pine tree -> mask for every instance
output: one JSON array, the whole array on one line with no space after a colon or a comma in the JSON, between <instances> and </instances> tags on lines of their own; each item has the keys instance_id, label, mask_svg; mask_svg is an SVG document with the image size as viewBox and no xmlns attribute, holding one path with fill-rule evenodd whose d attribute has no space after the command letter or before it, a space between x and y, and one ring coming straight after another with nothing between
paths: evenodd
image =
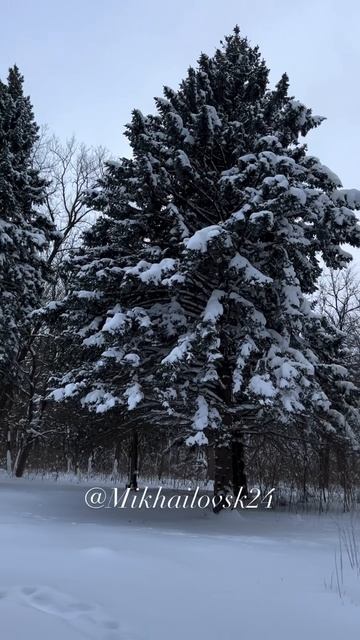
<instances>
[{"instance_id":1,"label":"pine tree","mask_svg":"<svg viewBox=\"0 0 360 640\"><path fill-rule=\"evenodd\" d=\"M230 485L235 491L245 480L242 459L243 435L268 429L289 432L294 424L320 438L326 433L357 442L359 413L347 370L338 364L341 353L341 334L313 310L307 296L314 293L321 270L320 256L327 266L340 269L351 260L341 247L342 243L360 246L360 230L353 210L360 206L359 192L342 190L338 177L311 154L300 139L323 120L288 94L288 79L285 74L274 89L268 87L268 70L257 47L252 48L236 28L211 58L202 53L196 69L191 68L177 91L164 87L164 97L156 99L157 114L145 116L136 110L126 131L134 157L107 164L107 173L90 197L102 215L84 238L84 245L69 264L70 290L64 302L54 307L67 327L62 336L68 354L65 373L52 395L57 400L78 397L82 406L99 413L117 410L120 424L158 429L170 426L192 446L210 444L216 447L217 461L215 489L219 492Z\"/></svg>"},{"instance_id":2,"label":"pine tree","mask_svg":"<svg viewBox=\"0 0 360 640\"><path fill-rule=\"evenodd\" d=\"M30 99L23 94L23 78L15 65L9 72L7 83L0 82L0 372L2 383L0 398L3 411L11 397L20 373L17 363L20 352L23 348L31 330L31 313L42 304L41 296L47 275L44 254L53 233L52 223L38 210L45 197L45 183L33 166L32 156L37 136L38 128L34 120Z\"/></svg>"}]
</instances>

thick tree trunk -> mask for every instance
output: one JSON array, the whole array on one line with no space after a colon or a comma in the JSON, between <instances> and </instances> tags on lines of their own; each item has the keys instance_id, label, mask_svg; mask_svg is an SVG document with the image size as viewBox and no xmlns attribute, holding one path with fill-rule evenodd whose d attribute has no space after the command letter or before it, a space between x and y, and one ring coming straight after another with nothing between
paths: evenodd
<instances>
[{"instance_id":1,"label":"thick tree trunk","mask_svg":"<svg viewBox=\"0 0 360 640\"><path fill-rule=\"evenodd\" d=\"M15 476L19 478L23 476L26 466L27 462L32 446L32 442L28 442L23 444L18 451L14 467L15 467Z\"/></svg>"},{"instance_id":2,"label":"thick tree trunk","mask_svg":"<svg viewBox=\"0 0 360 640\"><path fill-rule=\"evenodd\" d=\"M138 484L137 480L138 476L138 433L135 429L132 434L130 453L130 463L129 482L128 486L132 489L136 490L138 488Z\"/></svg>"},{"instance_id":3,"label":"thick tree trunk","mask_svg":"<svg viewBox=\"0 0 360 640\"><path fill-rule=\"evenodd\" d=\"M214 490L214 495L221 495L224 491L229 492L232 490L233 473L232 462L232 450L228 443L224 443L224 444L216 446L215 451L215 467Z\"/></svg>"},{"instance_id":4,"label":"thick tree trunk","mask_svg":"<svg viewBox=\"0 0 360 640\"><path fill-rule=\"evenodd\" d=\"M219 396L222 397L224 404L224 413L223 417L224 433L222 440L218 441L215 451L215 473L214 490L215 496L219 495L221 498L213 510L218 513L227 505L225 498L229 494L237 496L242 486L243 488L243 496L246 492L246 481L244 465L243 448L240 429L238 429L234 416L230 409L233 403L233 385L232 370L229 356L232 352L232 346L227 332L223 331L221 337L221 343L223 354L223 359L220 374L222 384L219 388Z\"/></svg>"},{"instance_id":5,"label":"thick tree trunk","mask_svg":"<svg viewBox=\"0 0 360 640\"><path fill-rule=\"evenodd\" d=\"M242 495L246 496L248 492L247 485L247 480L245 472L244 451L244 447L241 438L240 434L234 433L232 440L232 459L233 481L233 493L236 498L242 488Z\"/></svg>"},{"instance_id":6,"label":"thick tree trunk","mask_svg":"<svg viewBox=\"0 0 360 640\"><path fill-rule=\"evenodd\" d=\"M247 481L245 472L244 455L244 448L242 443L240 434L235 432L230 435L230 441L221 443L215 448L215 464L214 495L222 497L214 508L214 512L217 513L223 509L227 504L225 499L226 495L232 494L236 498L242 488L242 496L247 495Z\"/></svg>"}]
</instances>

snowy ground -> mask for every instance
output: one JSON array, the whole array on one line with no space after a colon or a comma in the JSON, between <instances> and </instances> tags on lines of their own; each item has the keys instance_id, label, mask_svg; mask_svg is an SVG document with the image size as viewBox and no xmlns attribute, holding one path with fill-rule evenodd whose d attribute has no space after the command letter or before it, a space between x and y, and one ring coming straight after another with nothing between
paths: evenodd
<instances>
[{"instance_id":1,"label":"snowy ground","mask_svg":"<svg viewBox=\"0 0 360 640\"><path fill-rule=\"evenodd\" d=\"M210 511L91 510L84 505L85 486L26 480L0 479L0 636L2 640L134 640L231 640L239 638L254 640L354 639L358 640L360 627L360 579L349 564L346 549L340 554L338 545L339 527L350 532L349 517L295 515L271 511L227 512L217 516ZM336 548L339 586L334 570Z\"/></svg>"}]
</instances>

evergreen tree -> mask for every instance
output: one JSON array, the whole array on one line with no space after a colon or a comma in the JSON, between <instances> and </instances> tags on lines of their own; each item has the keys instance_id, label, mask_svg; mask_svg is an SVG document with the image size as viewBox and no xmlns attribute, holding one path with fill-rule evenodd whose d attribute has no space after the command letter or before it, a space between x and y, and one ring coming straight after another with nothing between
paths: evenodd
<instances>
[{"instance_id":1,"label":"evergreen tree","mask_svg":"<svg viewBox=\"0 0 360 640\"><path fill-rule=\"evenodd\" d=\"M156 99L157 114L145 116L136 110L126 131L134 157L107 164L107 172L91 195L91 201L102 214L85 237L83 246L69 264L70 290L64 302L51 307L66 326L62 338L65 346L66 372L52 395L57 400L79 397L81 405L99 413L118 410L119 421L128 426L171 427L191 445L214 444L217 452L216 491L243 484L242 445L243 435L269 428L285 432L296 424L320 438L327 433L356 442L359 416L348 371L339 365L342 335L312 309L306 297L314 292L321 271L320 256L328 267L341 268L352 258L340 247L344 243L360 246L360 230L353 210L360 204L359 192L342 190L338 177L310 154L300 138L323 121L288 93L288 79L285 74L274 89L268 87L268 71L257 47L252 48L236 28L211 58L202 53L196 69L191 68L177 91L164 87L164 97Z\"/></svg>"},{"instance_id":2,"label":"evergreen tree","mask_svg":"<svg viewBox=\"0 0 360 640\"><path fill-rule=\"evenodd\" d=\"M2 409L11 397L14 385L19 375L17 360L31 329L31 313L41 305L41 295L47 274L43 255L53 234L52 224L38 209L45 197L45 183L33 166L32 156L37 136L38 128L34 120L30 99L23 94L23 78L16 66L9 71L7 83L0 82L0 372L2 380L2 386L0 394Z\"/></svg>"}]
</instances>

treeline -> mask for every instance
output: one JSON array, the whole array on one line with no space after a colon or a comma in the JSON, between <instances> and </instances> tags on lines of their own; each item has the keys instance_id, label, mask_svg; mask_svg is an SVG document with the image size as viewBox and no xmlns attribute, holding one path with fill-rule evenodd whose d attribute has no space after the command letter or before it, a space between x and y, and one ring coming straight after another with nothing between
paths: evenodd
<instances>
[{"instance_id":1,"label":"treeline","mask_svg":"<svg viewBox=\"0 0 360 640\"><path fill-rule=\"evenodd\" d=\"M130 484L136 487L138 474L214 480L215 493L237 490L239 486L285 487L306 501L314 495L325 503L336 486L342 489L345 507L356 498L359 470L359 285L344 245L360 246L360 229L355 215L360 206L360 191L343 189L337 176L308 152L302 138L323 120L289 94L286 74L273 89L268 84L268 70L260 54L235 28L211 57L201 54L196 68L191 68L177 90L165 87L154 114L146 116L136 109L126 130L132 156L112 161L104 148L90 149L73 139L64 144L36 125L29 97L24 97L22 76L15 66L0 87L0 396L0 445L7 472L21 477L26 468L128 474Z\"/></svg>"}]
</instances>

